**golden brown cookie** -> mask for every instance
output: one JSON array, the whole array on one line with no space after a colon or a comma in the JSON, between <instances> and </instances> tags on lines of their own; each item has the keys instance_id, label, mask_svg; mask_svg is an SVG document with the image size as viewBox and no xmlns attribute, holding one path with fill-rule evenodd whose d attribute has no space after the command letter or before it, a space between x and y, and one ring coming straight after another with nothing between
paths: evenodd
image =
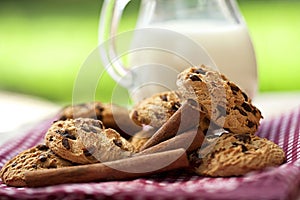
<instances>
[{"instance_id":1,"label":"golden brown cookie","mask_svg":"<svg viewBox=\"0 0 300 200\"><path fill-rule=\"evenodd\" d=\"M159 128L160 127L178 110L181 105L180 96L176 91L167 91L162 93L154 94L154 95L139 102L132 110L130 114L131 119L137 124L141 126L144 125L149 125L155 128Z\"/></svg>"},{"instance_id":2,"label":"golden brown cookie","mask_svg":"<svg viewBox=\"0 0 300 200\"><path fill-rule=\"evenodd\" d=\"M59 117L59 120L73 119L78 118L90 118L97 119L102 121L103 119L103 114L102 114L105 108L103 107L106 105L100 102L89 102L87 103L78 104L67 106L61 110L58 117Z\"/></svg>"},{"instance_id":3,"label":"golden brown cookie","mask_svg":"<svg viewBox=\"0 0 300 200\"><path fill-rule=\"evenodd\" d=\"M260 119L262 118L261 112L252 104L248 96L235 84L229 80L222 74L206 66L203 65L199 67L192 67L185 70L178 75L177 85L182 96L187 99L191 98L196 100L208 110L208 115L212 122L218 126L235 133L250 133L252 134L256 132L260 123Z\"/></svg>"},{"instance_id":4,"label":"golden brown cookie","mask_svg":"<svg viewBox=\"0 0 300 200\"><path fill-rule=\"evenodd\" d=\"M67 166L72 166L72 163L56 155L45 145L40 144L22 152L7 162L2 168L0 174L2 181L6 184L10 186L21 187L26 186L24 175L25 171L31 171L43 169L54 168L59 168Z\"/></svg>"},{"instance_id":5,"label":"golden brown cookie","mask_svg":"<svg viewBox=\"0 0 300 200\"><path fill-rule=\"evenodd\" d=\"M129 139L129 142L134 146L135 150L135 152L139 152L141 147L144 145L155 132L155 130L153 129L147 129L149 130L144 130L137 132L134 136Z\"/></svg>"},{"instance_id":6,"label":"golden brown cookie","mask_svg":"<svg viewBox=\"0 0 300 200\"><path fill-rule=\"evenodd\" d=\"M264 139L254 135L249 134L245 134L223 133L220 137L215 140L212 140L210 145L200 149L196 152L190 155L190 161L195 167L195 172L200 175L217 177L240 176L252 171L280 165L285 161L285 153L278 145L264 138Z\"/></svg>"},{"instance_id":7,"label":"golden brown cookie","mask_svg":"<svg viewBox=\"0 0 300 200\"><path fill-rule=\"evenodd\" d=\"M91 118L101 120L106 128L110 128L114 129L120 133L124 137L131 136L142 129L132 121L129 116L129 110L123 107L114 104L108 103L103 103L95 101L96 102L91 102L69 106L65 107L59 114L59 119L62 120L80 118Z\"/></svg>"},{"instance_id":8,"label":"golden brown cookie","mask_svg":"<svg viewBox=\"0 0 300 200\"><path fill-rule=\"evenodd\" d=\"M102 162L115 160L128 157L133 153L134 149L132 145L128 141L121 137L119 133L112 129L105 129L101 121L89 118L77 118L75 119L68 119L64 121L60 121L54 122L50 128L47 132L45 138L45 142L48 147L54 152L61 157L71 161L75 163L79 163L84 164Z\"/></svg>"}]
</instances>

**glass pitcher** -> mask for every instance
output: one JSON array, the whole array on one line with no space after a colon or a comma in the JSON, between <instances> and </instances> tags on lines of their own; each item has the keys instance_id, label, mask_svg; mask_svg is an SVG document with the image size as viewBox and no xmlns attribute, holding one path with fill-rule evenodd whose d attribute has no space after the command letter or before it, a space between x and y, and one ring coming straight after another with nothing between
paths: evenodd
<instances>
[{"instance_id":1,"label":"glass pitcher","mask_svg":"<svg viewBox=\"0 0 300 200\"><path fill-rule=\"evenodd\" d=\"M188 59L178 59L178 56L168 55L156 50L152 51L148 49L144 51L138 51L130 54L128 59L127 66L120 64L114 65L115 72L127 72L131 70L136 66L143 66L147 63L159 63L165 66L170 66L175 69L174 76L184 69L192 65L206 64L211 65L216 65L219 70L248 93L251 98L256 93L257 83L257 68L255 54L249 33L247 27L239 10L235 0L141 0L137 22L135 30L143 29L142 34L134 34L130 47L135 47L146 41L151 41L172 49L181 53L183 51ZM99 42L101 43L117 34L118 27L123 11L130 0L105 0L100 18L99 35ZM162 37L158 36L151 38L152 34L150 29L168 30L180 34L178 37ZM187 41L190 43L194 42L199 45L200 49L194 49L189 46L193 45L186 45ZM182 40L181 34L188 38ZM147 75L151 77L151 72L146 72ZM202 49L202 54L197 51ZM149 68L143 68L144 71Z\"/></svg>"}]
</instances>

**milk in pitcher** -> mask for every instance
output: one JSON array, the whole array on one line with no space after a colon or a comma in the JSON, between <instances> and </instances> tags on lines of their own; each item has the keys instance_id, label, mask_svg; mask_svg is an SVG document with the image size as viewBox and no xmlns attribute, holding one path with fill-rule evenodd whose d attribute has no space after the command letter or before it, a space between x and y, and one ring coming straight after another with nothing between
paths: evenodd
<instances>
[{"instance_id":1,"label":"milk in pitcher","mask_svg":"<svg viewBox=\"0 0 300 200\"><path fill-rule=\"evenodd\" d=\"M248 31L245 25L241 24L220 23L216 21L206 21L206 22L194 20L170 20L162 22L149 24L146 28L158 28L171 30L177 32L186 36L204 48L215 63L219 70L243 89L251 97L253 97L256 91L257 85L257 71L255 55L250 37L249 36ZM183 48L184 51L190 54L188 60L180 55L176 55L169 51L165 51L162 49L147 49L136 51L129 56L129 62L131 66L137 66L152 63L158 63L170 67L171 70L178 73L190 66L202 64L201 59L197 53L198 52L189 51L189 47L184 44L185 40L178 40L174 39L174 41L166 40L158 37L156 43L168 43L164 44L175 51L176 53L179 48ZM133 46L148 39L146 35L136 35L133 41ZM167 73L165 76L170 78L170 81L176 83L176 77L171 72L170 77ZM154 73L148 73L147 76L158 76ZM173 89L177 86L173 86L169 89Z\"/></svg>"}]
</instances>

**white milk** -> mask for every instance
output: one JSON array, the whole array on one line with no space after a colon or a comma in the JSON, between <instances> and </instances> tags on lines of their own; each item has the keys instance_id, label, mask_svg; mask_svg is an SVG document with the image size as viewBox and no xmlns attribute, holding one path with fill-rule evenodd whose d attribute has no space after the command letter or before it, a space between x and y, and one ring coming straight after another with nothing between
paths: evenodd
<instances>
[{"instance_id":1,"label":"white milk","mask_svg":"<svg viewBox=\"0 0 300 200\"><path fill-rule=\"evenodd\" d=\"M174 21L152 24L146 27L151 27L168 29L185 35L204 47L221 72L225 74L230 79L236 83L249 94L250 97L253 97L256 91L257 85L257 69L255 56L247 28L243 25L235 25L229 24L225 25L216 23L206 23L188 20L184 21ZM173 70L175 74L192 65L197 65L202 63L201 56L192 51L189 52L190 56L188 59L190 62L185 61L179 57L163 51L151 50L146 50L133 53L129 56L130 66L137 66L152 63L158 63L172 67L170 75L165 74L166 79L168 76L172 83L176 81L176 78L173 74ZM185 48L183 44L186 40L176 40L172 41L168 40L160 40L157 38L157 43L164 43L172 49ZM133 40L133 46L148 39L144 34L143 36L136 36ZM146 72L149 79L156 77L157 73L150 71ZM140 94L142 98L151 94L145 94L144 90L144 94ZM166 88L173 89L176 87L170 86L167 84ZM157 92L159 92L160 88L157 88ZM188 52L188 48L184 50ZM156 90L155 88L151 90Z\"/></svg>"}]
</instances>

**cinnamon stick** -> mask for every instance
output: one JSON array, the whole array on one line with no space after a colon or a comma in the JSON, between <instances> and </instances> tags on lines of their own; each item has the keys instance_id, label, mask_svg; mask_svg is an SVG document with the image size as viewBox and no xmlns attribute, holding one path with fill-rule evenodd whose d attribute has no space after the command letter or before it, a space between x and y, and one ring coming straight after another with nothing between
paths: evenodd
<instances>
[{"instance_id":1,"label":"cinnamon stick","mask_svg":"<svg viewBox=\"0 0 300 200\"><path fill-rule=\"evenodd\" d=\"M174 137L160 143L144 150L136 154L135 156L145 155L153 153L161 152L166 151L182 148L186 150L186 152L190 152L199 148L202 144L204 140L205 136L203 132L199 129L191 129Z\"/></svg>"},{"instance_id":2,"label":"cinnamon stick","mask_svg":"<svg viewBox=\"0 0 300 200\"><path fill-rule=\"evenodd\" d=\"M187 168L189 165L188 159L184 149L177 149L175 150L152 154L140 156L133 157L115 161L103 163L90 164L86 165L75 166L53 169L47 169L32 171L25 172L25 181L28 187L37 187L61 184L68 183L74 183L98 181L119 180L130 179L149 175L181 168Z\"/></svg>"},{"instance_id":3,"label":"cinnamon stick","mask_svg":"<svg viewBox=\"0 0 300 200\"><path fill-rule=\"evenodd\" d=\"M204 116L204 112L202 112L200 107L197 102L191 99L188 99L168 120L162 127L158 129L150 139L141 147L141 151L142 151L148 148L168 139L175 136L178 132L179 133L183 132L199 124L200 118L200 117Z\"/></svg>"}]
</instances>

